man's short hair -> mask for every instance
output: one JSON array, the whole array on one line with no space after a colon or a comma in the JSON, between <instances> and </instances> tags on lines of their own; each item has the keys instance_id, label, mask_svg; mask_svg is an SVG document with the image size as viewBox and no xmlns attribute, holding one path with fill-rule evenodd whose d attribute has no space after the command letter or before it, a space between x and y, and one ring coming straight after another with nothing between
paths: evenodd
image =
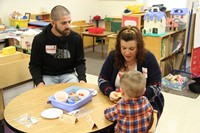
<instances>
[{"instance_id":1,"label":"man's short hair","mask_svg":"<svg viewBox=\"0 0 200 133\"><path fill-rule=\"evenodd\" d=\"M61 5L58 5L54 7L51 11L51 19L54 21L56 21L60 19L60 17L68 15L70 15L70 13L68 9Z\"/></svg>"}]
</instances>

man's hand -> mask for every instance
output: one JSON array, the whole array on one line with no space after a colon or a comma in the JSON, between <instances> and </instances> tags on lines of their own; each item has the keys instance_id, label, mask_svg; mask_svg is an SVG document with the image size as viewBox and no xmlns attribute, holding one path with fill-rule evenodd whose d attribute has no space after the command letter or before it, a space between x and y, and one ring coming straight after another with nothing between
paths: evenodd
<instances>
[{"instance_id":1,"label":"man's hand","mask_svg":"<svg viewBox=\"0 0 200 133\"><path fill-rule=\"evenodd\" d=\"M42 87L46 85L42 82L41 82L35 87L39 88L37 87Z\"/></svg>"},{"instance_id":2,"label":"man's hand","mask_svg":"<svg viewBox=\"0 0 200 133\"><path fill-rule=\"evenodd\" d=\"M87 83L83 80L78 81L81 83Z\"/></svg>"}]
</instances>

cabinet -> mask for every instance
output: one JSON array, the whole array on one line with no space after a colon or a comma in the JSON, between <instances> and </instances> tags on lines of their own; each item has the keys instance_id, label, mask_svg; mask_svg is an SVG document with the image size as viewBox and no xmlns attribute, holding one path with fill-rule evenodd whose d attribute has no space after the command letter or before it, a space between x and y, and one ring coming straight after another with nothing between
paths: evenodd
<instances>
[{"instance_id":1,"label":"cabinet","mask_svg":"<svg viewBox=\"0 0 200 133\"><path fill-rule=\"evenodd\" d=\"M35 20L49 22L51 20L51 16L50 13L39 13L37 14L31 14L31 19L34 19Z\"/></svg>"},{"instance_id":2,"label":"cabinet","mask_svg":"<svg viewBox=\"0 0 200 133\"><path fill-rule=\"evenodd\" d=\"M133 25L137 27L141 30L143 29L144 25L143 16L144 18L145 13L139 13L137 14L123 15L122 18L122 26L124 26Z\"/></svg>"},{"instance_id":3,"label":"cabinet","mask_svg":"<svg viewBox=\"0 0 200 133\"><path fill-rule=\"evenodd\" d=\"M115 32L115 33L121 28L122 22L122 18L120 17L105 17L104 22L105 20L105 31Z\"/></svg>"},{"instance_id":4,"label":"cabinet","mask_svg":"<svg viewBox=\"0 0 200 133\"><path fill-rule=\"evenodd\" d=\"M162 72L162 76L163 76L167 75L170 71L174 69L178 70L182 67L181 66L183 60L184 54L185 39L186 31L185 29L182 30L169 32L162 36L157 37L149 36L143 36L143 37L145 44L145 48L146 48L152 52L155 56L157 60L160 65Z\"/></svg>"}]
</instances>

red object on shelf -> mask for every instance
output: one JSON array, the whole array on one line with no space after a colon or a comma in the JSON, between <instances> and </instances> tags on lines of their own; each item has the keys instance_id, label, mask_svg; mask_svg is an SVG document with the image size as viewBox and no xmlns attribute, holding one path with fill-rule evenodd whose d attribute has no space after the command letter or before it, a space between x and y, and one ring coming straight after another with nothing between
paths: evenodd
<instances>
[{"instance_id":1,"label":"red object on shelf","mask_svg":"<svg viewBox=\"0 0 200 133\"><path fill-rule=\"evenodd\" d=\"M98 34L102 34L103 33L105 29L100 27L90 27L92 28L88 28L88 32L91 33Z\"/></svg>"},{"instance_id":2,"label":"red object on shelf","mask_svg":"<svg viewBox=\"0 0 200 133\"><path fill-rule=\"evenodd\" d=\"M95 20L100 20L102 18L98 15L97 15L92 18Z\"/></svg>"}]
</instances>

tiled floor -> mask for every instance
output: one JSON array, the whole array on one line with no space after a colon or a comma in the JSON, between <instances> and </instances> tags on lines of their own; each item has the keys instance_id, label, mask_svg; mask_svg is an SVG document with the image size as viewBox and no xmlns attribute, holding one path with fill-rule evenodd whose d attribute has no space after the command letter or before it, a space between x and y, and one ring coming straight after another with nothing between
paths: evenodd
<instances>
[{"instance_id":1,"label":"tiled floor","mask_svg":"<svg viewBox=\"0 0 200 133\"><path fill-rule=\"evenodd\" d=\"M200 119L200 97L199 97L196 99L189 98L181 96L179 96L163 92L165 99L165 105L164 110L157 127L156 132L157 133L200 133L200 127L199 129ZM94 75L87 74L87 79L89 84L90 83L97 84L97 76L92 76ZM5 133L9 133L11 132L7 132Z\"/></svg>"}]
</instances>

